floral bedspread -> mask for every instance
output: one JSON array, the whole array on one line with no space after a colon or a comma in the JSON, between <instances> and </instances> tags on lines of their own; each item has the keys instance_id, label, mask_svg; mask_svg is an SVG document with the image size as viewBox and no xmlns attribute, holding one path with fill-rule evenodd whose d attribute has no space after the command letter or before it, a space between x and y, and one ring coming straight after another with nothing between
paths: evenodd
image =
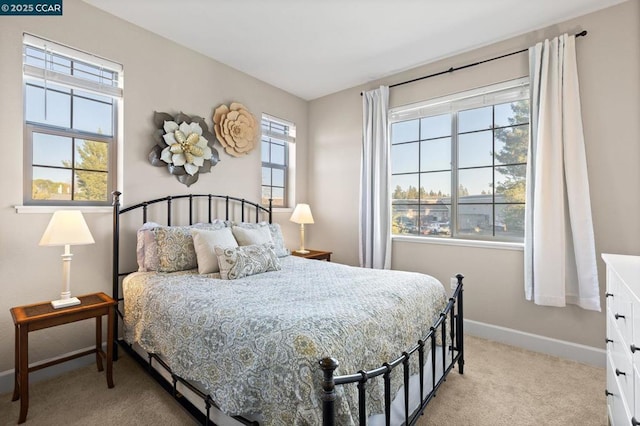
<instances>
[{"instance_id":1,"label":"floral bedspread","mask_svg":"<svg viewBox=\"0 0 640 426\"><path fill-rule=\"evenodd\" d=\"M445 289L435 278L423 274L395 271L372 270L288 256L280 259L283 269L235 280L220 280L218 274L198 275L196 271L171 273L137 272L127 277L124 284L125 310L125 339L131 343L136 342L148 352L161 354L175 373L186 379L198 381L205 387L221 410L230 415L259 415L266 425L318 425L322 423L320 392L322 375L317 361L326 356L331 356L340 362L335 374L350 374L362 369L372 369L398 356L424 336L446 303ZM345 425L358 424L356 385L337 387L337 424ZM382 380L372 380L367 401L368 413L383 412ZM402 373L400 368L392 381L393 395L400 386Z\"/></svg>"}]
</instances>

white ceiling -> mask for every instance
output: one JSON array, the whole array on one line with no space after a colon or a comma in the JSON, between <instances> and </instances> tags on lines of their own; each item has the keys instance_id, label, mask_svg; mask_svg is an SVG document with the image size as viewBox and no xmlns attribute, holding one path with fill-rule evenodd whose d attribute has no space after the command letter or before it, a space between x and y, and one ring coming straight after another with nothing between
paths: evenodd
<instances>
[{"instance_id":1,"label":"white ceiling","mask_svg":"<svg viewBox=\"0 0 640 426\"><path fill-rule=\"evenodd\" d=\"M307 100L313 99L446 57L541 28L619 3L625 0L179 0L83 0L90 4Z\"/></svg>"}]
</instances>

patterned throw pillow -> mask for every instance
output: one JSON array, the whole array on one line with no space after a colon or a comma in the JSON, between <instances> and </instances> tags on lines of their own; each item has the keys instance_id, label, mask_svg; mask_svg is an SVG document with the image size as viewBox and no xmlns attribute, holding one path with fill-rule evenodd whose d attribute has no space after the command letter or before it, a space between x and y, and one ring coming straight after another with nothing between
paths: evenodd
<instances>
[{"instance_id":1,"label":"patterned throw pillow","mask_svg":"<svg viewBox=\"0 0 640 426\"><path fill-rule=\"evenodd\" d=\"M216 222L214 223L208 223L196 224L192 226L162 226L154 229L155 240L157 244L158 258L158 272L172 272L193 269L197 267L197 258L191 234L191 229L207 229L212 230L225 228L224 222Z\"/></svg>"},{"instance_id":2,"label":"patterned throw pillow","mask_svg":"<svg viewBox=\"0 0 640 426\"><path fill-rule=\"evenodd\" d=\"M160 224L152 222L146 222L137 232L137 247L136 251L138 267L138 271L144 272L147 271L156 271L158 268L159 262L157 250L157 244L155 240L154 229L161 226Z\"/></svg>"},{"instance_id":3,"label":"patterned throw pillow","mask_svg":"<svg viewBox=\"0 0 640 426\"><path fill-rule=\"evenodd\" d=\"M229 280L237 279L265 272L281 270L281 266L275 252L273 243L264 243L266 244L242 246L231 248L224 248L217 246L214 248L217 256L220 269L221 278Z\"/></svg>"},{"instance_id":4,"label":"patterned throw pillow","mask_svg":"<svg viewBox=\"0 0 640 426\"><path fill-rule=\"evenodd\" d=\"M290 255L290 251L286 248L280 225L276 223L270 224L266 222L255 223L241 222L243 223L233 224L241 228L252 229L267 227L270 231L272 240L275 246L275 250L277 257L282 257Z\"/></svg>"}]
</instances>

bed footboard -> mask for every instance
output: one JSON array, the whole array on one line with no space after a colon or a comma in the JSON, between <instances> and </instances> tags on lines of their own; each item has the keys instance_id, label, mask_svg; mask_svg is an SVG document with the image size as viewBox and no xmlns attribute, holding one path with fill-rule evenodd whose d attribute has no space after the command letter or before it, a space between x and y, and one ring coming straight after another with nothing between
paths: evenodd
<instances>
[{"instance_id":1,"label":"bed footboard","mask_svg":"<svg viewBox=\"0 0 640 426\"><path fill-rule=\"evenodd\" d=\"M428 403L434 398L439 387L446 379L447 375L457 363L459 375L464 373L463 310L463 275L456 275L457 285L445 308L424 338L419 340L416 345L397 358L373 370L367 371L362 370L354 374L335 376L334 372L340 363L336 360L327 356L318 362L323 373L322 394L323 426L332 426L336 424L335 416L336 386L343 386L357 384L358 398L359 424L366 425L369 413L366 412L366 394L367 382L379 376L383 376L384 386L384 407L385 425L391 425L391 406L392 400L391 375L397 367L402 365L404 408L404 425L414 425L423 413ZM410 386L410 375L409 362L417 353L419 372L419 388L420 400L418 407L410 407L410 392L416 392ZM442 351L442 374L438 379L436 375L437 351ZM431 371L431 390L426 391L424 387L425 370L430 367ZM431 366L425 366L425 356L431 355ZM442 345L439 349L435 340L441 338ZM450 349L451 357L447 360L447 353ZM447 341L447 329L450 333Z\"/></svg>"}]
</instances>

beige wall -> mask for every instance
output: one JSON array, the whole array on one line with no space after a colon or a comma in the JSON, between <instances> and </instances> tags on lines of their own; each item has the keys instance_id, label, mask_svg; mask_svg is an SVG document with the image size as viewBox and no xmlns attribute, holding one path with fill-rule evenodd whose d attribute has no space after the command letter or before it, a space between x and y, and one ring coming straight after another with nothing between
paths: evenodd
<instances>
[{"instance_id":1,"label":"beige wall","mask_svg":"<svg viewBox=\"0 0 640 426\"><path fill-rule=\"evenodd\" d=\"M25 31L123 63L125 72L124 142L124 191L126 204L169 193L205 192L226 193L255 200L259 195L259 152L234 160L220 150L222 161L188 190L163 169L151 167L146 159L151 146L152 116L153 110L203 115L211 125L210 115L217 104L240 100L256 115L265 112L297 123L298 200L311 202L316 223L306 228L308 247L334 250L334 260L357 265L358 188L361 129L361 90L401 81L522 48L563 31L589 30L589 36L578 41L578 57L597 251L640 254L640 191L638 128L640 105L638 94L640 38L640 7L636 0L568 22L406 72L363 86L340 92L309 103L109 15L78 0L66 0L63 17L0 17L0 127L3 131L4 159L0 174L4 183L0 199L0 316L0 372L13 368L13 331L9 307L58 297L61 278L60 249L37 246L50 214L17 214L13 207L22 203L22 102L21 39ZM523 301L522 280L522 252L502 250L395 242L393 268L427 272L445 281L457 271L467 275L466 308L471 319L601 348L604 335L604 316L571 307L564 309L538 307ZM525 55L519 56L390 90L392 107L528 74ZM97 244L74 247L72 291L77 294L99 291L110 292L111 220L110 214L85 214ZM34 333L31 342L31 362L92 345L93 331L90 321ZM283 225L289 247L297 246L297 228L288 221L288 213L279 213L275 220ZM600 259L598 265L603 288L605 271Z\"/></svg>"},{"instance_id":2,"label":"beige wall","mask_svg":"<svg viewBox=\"0 0 640 426\"><path fill-rule=\"evenodd\" d=\"M26 31L124 64L124 193L126 205L161 195L193 192L227 194L257 200L260 195L260 149L241 159L230 158L216 143L222 161L188 189L162 168L151 167L146 158L153 145L151 134L153 130L152 117L154 111L179 112L203 116L210 126L213 109L221 103L242 102L258 117L263 112L295 122L298 128L297 163L299 171L306 170L306 146L308 103L287 93L105 13L78 0L65 0L63 17L0 17L0 127L2 131L4 157L0 178L3 182L0 202L0 372L13 368L13 329L9 307L59 298L62 277L61 248L37 246L51 214L17 214L13 206L22 204L22 167L23 114L21 61L22 33ZM102 213L84 214L97 244L73 247L72 291L75 295L98 291L110 293L111 235L111 215ZM93 337L92 323L86 321L35 333L31 337L30 358L32 362L89 346ZM297 228L288 221L288 213L279 213L275 219L283 225L292 248L297 244ZM297 179L298 199L305 201L306 175L300 172Z\"/></svg>"},{"instance_id":3,"label":"beige wall","mask_svg":"<svg viewBox=\"0 0 640 426\"><path fill-rule=\"evenodd\" d=\"M310 159L309 192L316 223L310 227L308 247L334 250L335 261L358 264L358 207L361 130L361 91L375 88L381 84L392 84L529 47L537 42L564 32L574 33L587 29L588 36L577 40L577 53L585 136L601 290L604 295L604 265L599 256L603 251L640 255L640 145L639 141L640 103L639 91L640 69L640 2L630 1L607 9L508 40L315 100L310 103L309 121ZM572 306L565 308L540 307L525 301L523 290L523 252L519 251L408 242L396 240L393 244L393 268L429 273L446 282L455 272L466 275L465 308L469 319L596 347L604 347L605 314L586 311ZM393 107L528 75L527 54L521 54L465 70L390 89L390 103Z\"/></svg>"}]
</instances>

